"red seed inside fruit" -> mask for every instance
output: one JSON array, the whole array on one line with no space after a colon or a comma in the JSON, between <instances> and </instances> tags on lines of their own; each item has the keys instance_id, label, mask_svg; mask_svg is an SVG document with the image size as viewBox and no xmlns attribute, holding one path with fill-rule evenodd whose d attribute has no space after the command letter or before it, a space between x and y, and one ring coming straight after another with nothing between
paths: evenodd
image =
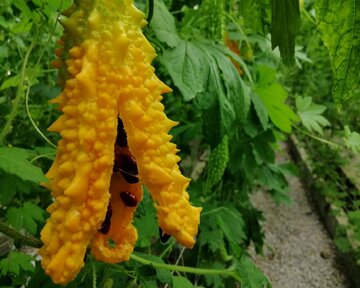
<instances>
[{"instance_id":1,"label":"red seed inside fruit","mask_svg":"<svg viewBox=\"0 0 360 288\"><path fill-rule=\"evenodd\" d=\"M126 206L131 207L136 207L138 202L138 201L135 195L128 191L125 191L120 193L120 197Z\"/></svg>"}]
</instances>

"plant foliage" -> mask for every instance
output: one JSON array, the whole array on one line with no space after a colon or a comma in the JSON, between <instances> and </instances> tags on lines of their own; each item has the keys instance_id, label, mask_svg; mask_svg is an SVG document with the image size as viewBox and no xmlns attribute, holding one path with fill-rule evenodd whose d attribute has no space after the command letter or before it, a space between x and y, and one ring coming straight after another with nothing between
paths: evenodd
<instances>
[{"instance_id":1,"label":"plant foliage","mask_svg":"<svg viewBox=\"0 0 360 288\"><path fill-rule=\"evenodd\" d=\"M203 209L197 243L193 250L186 250L179 246L171 238L165 243L161 243L153 204L147 192L139 206L134 222L140 235L131 261L119 264L106 264L95 261L90 255L86 255L86 265L76 279L65 287L237 287L271 287L268 280L247 254L247 248L252 244L260 254L264 243L262 224L264 220L262 212L255 208L251 200L252 192L259 189L270 194L277 203L291 203L286 175L294 169L287 163L277 163L276 154L280 148L279 141L284 141L301 120L308 133L316 132L322 135L335 127L345 127L343 134L345 145L355 151L359 151L360 139L354 124L336 121L336 111L327 98L330 90L331 68L318 32L310 23L305 23L306 35L297 35L300 46L295 46L295 37L300 28L299 1L271 0L252 1L246 0L216 1L220 11L202 8L202 2L195 0L169 1L156 0L154 6L154 14L150 24L144 31L159 56L154 61L158 77L174 89L163 100L168 117L181 123L171 132L180 150L182 172L192 179L189 189L192 202ZM56 23L59 11L70 6L70 1L20 0L5 0L0 3L0 93L0 222L13 228L24 237L29 234L37 238L46 218L45 208L52 201L47 190L39 185L46 181L44 174L53 158L57 136L45 131L59 113L48 101L59 93L54 69L50 65L61 29ZM334 78L333 91L337 104L357 93L359 81L359 15L350 8L359 4L356 0L340 1L317 1L316 14L325 44L329 48ZM46 275L39 264L36 250L30 250L17 241L0 256L0 282L9 287L56 287ZM217 27L204 25L210 12ZM344 193L338 193L334 200L345 206ZM358 221L358 214L351 213L351 223ZM136 3L140 7L147 7L144 0ZM320 170L331 166L324 164ZM207 5L216 2L206 0ZM280 51L272 51L277 45Z\"/></svg>"},{"instance_id":2,"label":"plant foliage","mask_svg":"<svg viewBox=\"0 0 360 288\"><path fill-rule=\"evenodd\" d=\"M334 76L334 82L332 88L334 98L339 107L347 100L354 95L359 95L360 83L360 41L359 37L360 29L360 16L358 12L360 9L360 2L355 0L337 1L336 0L326 1L321 0L316 2L316 13L319 24L319 28L323 36L324 44L328 47Z\"/></svg>"}]
</instances>

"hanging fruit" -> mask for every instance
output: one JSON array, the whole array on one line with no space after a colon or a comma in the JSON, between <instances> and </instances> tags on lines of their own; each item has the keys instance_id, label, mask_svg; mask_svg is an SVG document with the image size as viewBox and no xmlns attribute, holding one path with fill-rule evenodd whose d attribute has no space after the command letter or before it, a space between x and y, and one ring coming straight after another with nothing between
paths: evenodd
<instances>
[{"instance_id":1,"label":"hanging fruit","mask_svg":"<svg viewBox=\"0 0 360 288\"><path fill-rule=\"evenodd\" d=\"M52 102L57 103L62 114L48 130L60 133L62 138L58 143L57 153L53 164L46 175L49 181L46 185L51 191L54 201L47 209L51 215L41 233L41 239L44 245L39 251L42 257L42 266L55 283L66 284L74 278L84 264L83 260L88 245L97 259L113 263L128 260L137 239L136 229L131 223L136 208L142 197L141 183L147 186L155 203L159 224L164 233L172 236L180 243L189 248L193 247L198 229L201 208L193 207L189 202L189 196L186 190L190 180L182 175L177 164L180 159L176 154L176 145L169 141L173 138L167 133L176 123L166 118L161 94L172 91L156 77L151 62L157 54L140 30L146 24L143 13L135 8L132 0L75 0L73 5L63 13L67 18L60 20L65 30L59 42L61 46L56 52L58 59L53 63L60 71L59 83L64 89Z\"/></svg>"}]
</instances>

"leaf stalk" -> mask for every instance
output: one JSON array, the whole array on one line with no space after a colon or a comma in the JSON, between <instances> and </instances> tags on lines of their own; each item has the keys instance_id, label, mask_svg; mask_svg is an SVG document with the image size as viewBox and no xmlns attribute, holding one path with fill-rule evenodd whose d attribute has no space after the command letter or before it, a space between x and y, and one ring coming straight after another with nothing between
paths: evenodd
<instances>
[{"instance_id":1,"label":"leaf stalk","mask_svg":"<svg viewBox=\"0 0 360 288\"><path fill-rule=\"evenodd\" d=\"M150 260L145 259L133 253L130 256L131 259L144 265L151 265L156 268L164 269L169 270L194 274L209 275L218 275L229 276L234 278L238 280L238 276L234 272L233 268L223 269L214 269L198 268L186 266L180 266L169 264L154 262Z\"/></svg>"},{"instance_id":2,"label":"leaf stalk","mask_svg":"<svg viewBox=\"0 0 360 288\"><path fill-rule=\"evenodd\" d=\"M40 248L42 246L42 242L40 240L28 235L24 235L19 232L13 228L4 223L0 221L0 232L8 236L24 245L36 248Z\"/></svg>"}]
</instances>

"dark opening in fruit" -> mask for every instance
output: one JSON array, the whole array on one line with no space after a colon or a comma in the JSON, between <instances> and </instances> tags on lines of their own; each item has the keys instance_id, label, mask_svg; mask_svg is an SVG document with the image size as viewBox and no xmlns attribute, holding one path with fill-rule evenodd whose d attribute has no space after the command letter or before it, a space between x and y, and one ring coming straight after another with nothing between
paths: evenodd
<instances>
[{"instance_id":1,"label":"dark opening in fruit","mask_svg":"<svg viewBox=\"0 0 360 288\"><path fill-rule=\"evenodd\" d=\"M98 231L103 234L107 234L109 231L111 226L112 208L110 204L109 203L107 210L105 217L105 218Z\"/></svg>"}]
</instances>

